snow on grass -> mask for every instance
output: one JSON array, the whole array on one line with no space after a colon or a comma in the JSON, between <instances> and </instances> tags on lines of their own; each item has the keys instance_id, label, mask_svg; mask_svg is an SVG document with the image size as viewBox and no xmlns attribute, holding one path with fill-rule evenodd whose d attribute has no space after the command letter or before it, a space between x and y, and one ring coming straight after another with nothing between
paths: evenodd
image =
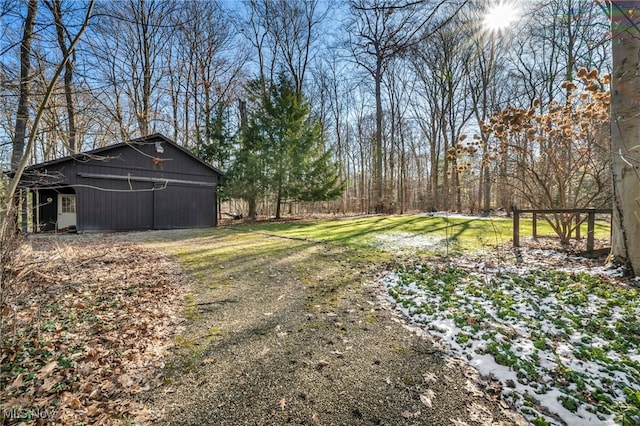
<instances>
[{"instance_id":1,"label":"snow on grass","mask_svg":"<svg viewBox=\"0 0 640 426\"><path fill-rule=\"evenodd\" d=\"M442 217L454 219L463 219L484 220L492 220L496 217L488 216L482 216L462 214L453 213L445 211L441 211L437 212L434 212L422 214L425 216L434 217Z\"/></svg>"},{"instance_id":2,"label":"snow on grass","mask_svg":"<svg viewBox=\"0 0 640 426\"><path fill-rule=\"evenodd\" d=\"M437 251L446 249L448 241L446 238L440 238L407 232L388 232L375 235L375 240L371 245L389 252L399 252L414 251L418 250L423 251Z\"/></svg>"},{"instance_id":3,"label":"snow on grass","mask_svg":"<svg viewBox=\"0 0 640 426\"><path fill-rule=\"evenodd\" d=\"M501 271L469 271L458 268L437 268L420 265L411 267L400 267L382 280L390 299L395 302L403 313L441 339L450 350L464 358L483 375L497 380L502 384L502 395L536 425L555 424L581 425L640 424L640 309L638 290L615 285L586 272L571 273L566 271L514 268Z\"/></svg>"}]
</instances>

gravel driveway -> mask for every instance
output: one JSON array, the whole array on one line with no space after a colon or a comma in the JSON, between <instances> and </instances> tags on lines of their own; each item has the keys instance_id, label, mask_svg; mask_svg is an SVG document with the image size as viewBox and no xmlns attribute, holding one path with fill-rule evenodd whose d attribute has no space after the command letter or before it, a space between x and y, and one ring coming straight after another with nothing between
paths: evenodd
<instances>
[{"instance_id":1,"label":"gravel driveway","mask_svg":"<svg viewBox=\"0 0 640 426\"><path fill-rule=\"evenodd\" d=\"M142 397L155 424L178 425L279 425L288 424L335 425L507 425L528 423L496 397L500 390L480 384L476 373L462 362L449 356L414 327L409 326L385 300L377 280L384 265L366 253L343 247L224 229L203 233L145 233L148 244L177 256L192 278L190 293L186 298L185 321L175 341L176 346L166 366L163 385Z\"/></svg>"}]
</instances>

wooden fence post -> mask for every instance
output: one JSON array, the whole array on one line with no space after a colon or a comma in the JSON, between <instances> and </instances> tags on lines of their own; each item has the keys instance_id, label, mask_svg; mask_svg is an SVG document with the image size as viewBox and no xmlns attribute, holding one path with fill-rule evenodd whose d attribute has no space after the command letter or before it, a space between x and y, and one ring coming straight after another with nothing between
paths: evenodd
<instances>
[{"instance_id":1,"label":"wooden fence post","mask_svg":"<svg viewBox=\"0 0 640 426\"><path fill-rule=\"evenodd\" d=\"M588 213L588 219L587 242L587 252L591 255L593 254L594 248L595 223L595 209L591 209Z\"/></svg>"},{"instance_id":2,"label":"wooden fence post","mask_svg":"<svg viewBox=\"0 0 640 426\"><path fill-rule=\"evenodd\" d=\"M514 248L520 247L519 246L519 213L518 209L514 207L513 210L513 244Z\"/></svg>"},{"instance_id":3,"label":"wooden fence post","mask_svg":"<svg viewBox=\"0 0 640 426\"><path fill-rule=\"evenodd\" d=\"M537 213L534 212L533 214L532 225L532 235L534 240L536 240L538 235L537 234Z\"/></svg>"}]
</instances>

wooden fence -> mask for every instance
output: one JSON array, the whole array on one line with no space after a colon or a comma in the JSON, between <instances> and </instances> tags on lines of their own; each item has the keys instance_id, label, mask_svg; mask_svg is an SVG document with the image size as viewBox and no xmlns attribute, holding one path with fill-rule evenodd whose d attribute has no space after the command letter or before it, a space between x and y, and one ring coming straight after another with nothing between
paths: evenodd
<instances>
[{"instance_id":1,"label":"wooden fence","mask_svg":"<svg viewBox=\"0 0 640 426\"><path fill-rule=\"evenodd\" d=\"M595 214L605 214L612 215L612 209L552 209L548 210L540 209L528 209L520 210L513 208L513 246L517 248L521 245L519 241L520 235L520 214L532 214L533 218L532 225L532 234L534 239L537 238L537 225L538 215L561 214L571 214L575 216L576 226L576 239L581 239L580 226L586 218L582 216L586 214L587 226L587 246L586 251L589 255L593 254L594 250L595 218Z\"/></svg>"}]
</instances>

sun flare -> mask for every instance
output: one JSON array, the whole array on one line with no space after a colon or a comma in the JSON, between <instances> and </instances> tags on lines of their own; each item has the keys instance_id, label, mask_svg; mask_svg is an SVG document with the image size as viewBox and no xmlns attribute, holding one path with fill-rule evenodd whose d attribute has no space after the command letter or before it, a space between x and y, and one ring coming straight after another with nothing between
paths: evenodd
<instances>
[{"instance_id":1,"label":"sun flare","mask_svg":"<svg viewBox=\"0 0 640 426\"><path fill-rule=\"evenodd\" d=\"M520 11L518 6L515 1L508 1L498 1L489 6L485 12L482 25L486 30L493 31L503 31L508 29L513 26L520 16Z\"/></svg>"}]
</instances>

